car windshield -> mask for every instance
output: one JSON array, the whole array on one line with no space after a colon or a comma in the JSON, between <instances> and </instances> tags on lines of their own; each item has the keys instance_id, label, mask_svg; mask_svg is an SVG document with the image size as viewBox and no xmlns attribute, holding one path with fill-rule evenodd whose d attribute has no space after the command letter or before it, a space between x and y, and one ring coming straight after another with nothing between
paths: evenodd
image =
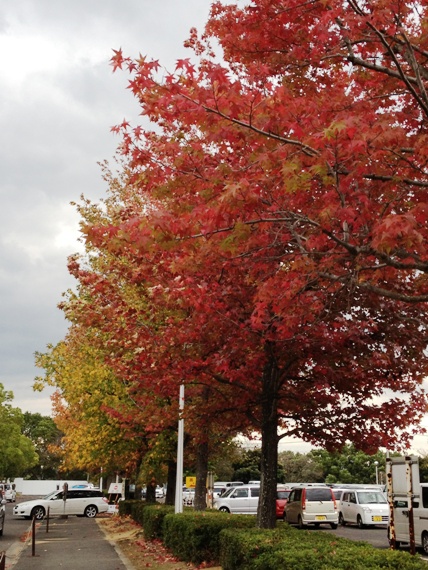
<instances>
[{"instance_id":1,"label":"car windshield","mask_svg":"<svg viewBox=\"0 0 428 570\"><path fill-rule=\"evenodd\" d=\"M229 488L223 493L221 497L222 499L229 496L235 489L235 487L231 487Z\"/></svg>"},{"instance_id":2,"label":"car windshield","mask_svg":"<svg viewBox=\"0 0 428 570\"><path fill-rule=\"evenodd\" d=\"M385 497L382 493L378 492L359 492L358 495L359 503L362 504L386 504L387 502L386 498Z\"/></svg>"},{"instance_id":3,"label":"car windshield","mask_svg":"<svg viewBox=\"0 0 428 570\"><path fill-rule=\"evenodd\" d=\"M290 491L282 490L277 490L277 499L288 499L288 497L290 493Z\"/></svg>"}]
</instances>

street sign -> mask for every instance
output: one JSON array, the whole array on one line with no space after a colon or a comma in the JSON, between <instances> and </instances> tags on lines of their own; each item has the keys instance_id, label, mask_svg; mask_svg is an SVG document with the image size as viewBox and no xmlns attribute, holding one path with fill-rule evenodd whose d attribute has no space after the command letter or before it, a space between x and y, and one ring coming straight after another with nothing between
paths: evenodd
<instances>
[{"instance_id":1,"label":"street sign","mask_svg":"<svg viewBox=\"0 0 428 570\"><path fill-rule=\"evenodd\" d=\"M195 488L196 486L196 477L186 477L186 487L189 488Z\"/></svg>"}]
</instances>

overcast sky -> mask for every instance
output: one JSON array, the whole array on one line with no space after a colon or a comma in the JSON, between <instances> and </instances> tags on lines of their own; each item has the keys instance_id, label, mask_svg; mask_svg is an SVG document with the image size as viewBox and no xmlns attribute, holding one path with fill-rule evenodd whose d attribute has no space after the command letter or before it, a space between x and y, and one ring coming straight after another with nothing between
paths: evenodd
<instances>
[{"instance_id":1,"label":"overcast sky","mask_svg":"<svg viewBox=\"0 0 428 570\"><path fill-rule=\"evenodd\" d=\"M122 48L126 55L138 57L139 53L159 60L167 69L173 69L176 60L189 52L182 47L192 25L201 30L209 12L211 0L62 0L2 0L0 7L0 187L1 191L0 228L0 382L14 393L13 405L23 410L50 414L50 392L34 393L32 387L34 378L39 372L34 365L34 352L44 352L48 343L56 343L65 336L67 324L57 306L63 292L75 284L66 270L67 257L78 250L78 216L70 202L79 200L81 194L96 200L105 195L106 188L97 162L111 159L120 140L110 132L110 127L127 119L136 119L137 107L132 95L126 90L127 76L125 72L112 73L109 63L113 49Z\"/></svg>"}]
</instances>

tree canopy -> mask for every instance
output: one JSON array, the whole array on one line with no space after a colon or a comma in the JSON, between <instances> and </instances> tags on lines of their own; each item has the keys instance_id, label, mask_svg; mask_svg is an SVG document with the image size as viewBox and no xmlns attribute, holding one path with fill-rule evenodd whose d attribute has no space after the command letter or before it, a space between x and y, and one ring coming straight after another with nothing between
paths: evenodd
<instances>
[{"instance_id":1,"label":"tree canopy","mask_svg":"<svg viewBox=\"0 0 428 570\"><path fill-rule=\"evenodd\" d=\"M131 58L115 49L112 66L130 72L129 88L140 104L143 126L125 122L112 129L121 134L119 176L108 175L109 197L97 206L85 200L79 207L88 255L71 257L69 269L83 287L81 296L63 307L83 327L96 317L108 364L127 391L140 402L165 405L169 421L177 412L178 386L184 382L189 399L185 412L188 429L201 444L212 435L254 430L261 433L261 497L257 523L263 527L273 527L278 440L284 435L295 435L332 451L349 442L372 454L380 447L408 447L427 408L422 382L427 372L428 233L427 113L427 6L399 0L370 4L353 0L303 3L292 0L255 0L243 7L215 2L202 36L193 29L187 43L195 58L178 60L174 72L163 72L158 61L142 56Z\"/></svg>"},{"instance_id":2,"label":"tree canopy","mask_svg":"<svg viewBox=\"0 0 428 570\"><path fill-rule=\"evenodd\" d=\"M0 457L0 480L22 476L26 470L32 467L38 463L38 456L32 442L27 436L22 433L23 417L21 409L12 407L13 393L9 391L4 390L4 386L0 383L0 439L2 443Z\"/></svg>"}]
</instances>

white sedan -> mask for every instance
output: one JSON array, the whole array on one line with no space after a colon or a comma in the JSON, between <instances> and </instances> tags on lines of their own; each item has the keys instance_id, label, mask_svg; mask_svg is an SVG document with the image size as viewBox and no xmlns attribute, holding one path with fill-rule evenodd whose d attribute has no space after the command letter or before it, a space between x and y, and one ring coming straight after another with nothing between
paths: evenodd
<instances>
[{"instance_id":1,"label":"white sedan","mask_svg":"<svg viewBox=\"0 0 428 570\"><path fill-rule=\"evenodd\" d=\"M16 517L43 519L49 512L49 516L70 515L85 516L91 518L95 517L99 513L108 512L108 501L99 489L72 489L68 490L65 501L63 491L55 491L40 499L37 499L17 504L13 509L13 515Z\"/></svg>"}]
</instances>

